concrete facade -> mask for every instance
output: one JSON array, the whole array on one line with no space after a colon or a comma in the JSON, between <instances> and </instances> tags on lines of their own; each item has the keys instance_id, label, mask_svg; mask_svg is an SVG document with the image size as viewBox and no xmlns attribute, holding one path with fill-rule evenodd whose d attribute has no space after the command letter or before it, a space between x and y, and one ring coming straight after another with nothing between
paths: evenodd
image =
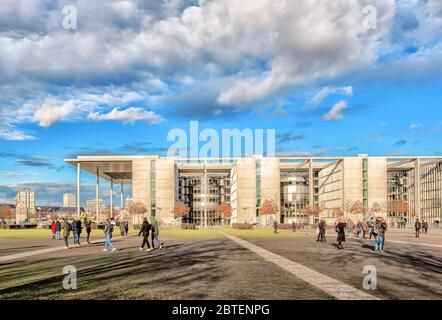
<instances>
[{"instance_id":1,"label":"concrete facade","mask_svg":"<svg viewBox=\"0 0 442 320\"><path fill-rule=\"evenodd\" d=\"M15 211L16 223L19 224L27 220L31 216L35 215L36 210L35 209L36 204L35 197L35 193L32 189L25 188L17 193L14 199L16 208Z\"/></svg>"},{"instance_id":2,"label":"concrete facade","mask_svg":"<svg viewBox=\"0 0 442 320\"><path fill-rule=\"evenodd\" d=\"M336 216L335 212L340 211L345 218L355 221L373 215L381 215L388 218L396 216L389 211L389 203L393 199L389 192L394 181L391 177L391 172L402 172L408 179L409 186L405 188L409 194L403 198L408 208L405 213L411 223L414 211L416 217L426 214L434 221L440 218L442 198L442 158L434 157L372 157L364 154L350 157L284 157L270 158L259 156L223 159L162 158L157 156L142 156L80 157L65 161L92 174L99 173L99 177L118 183L132 185L131 203L140 202L148 209L143 215L148 217L154 215L163 223L168 224L176 222L173 212L174 203L182 197L193 198L191 190L182 195L182 190L188 190L178 186L183 180L198 178L200 182L194 186L197 210L198 216L197 223L205 225L215 222L214 209L222 199L228 199L232 209L230 223L243 222L264 224L275 219L286 222L299 220L313 222L321 217L333 220ZM266 199L275 203L277 210L276 215L263 217L259 213L259 209ZM228 194L220 195L218 187L220 176L225 176L229 183ZM291 181L302 181L300 187L287 187L288 175L299 175ZM352 210L358 204L364 209L356 213ZM286 194L295 192L303 192L299 196ZM319 213L311 213L313 208L320 208ZM419 176L414 174L419 167ZM192 215L187 219L192 222Z\"/></svg>"}]
</instances>

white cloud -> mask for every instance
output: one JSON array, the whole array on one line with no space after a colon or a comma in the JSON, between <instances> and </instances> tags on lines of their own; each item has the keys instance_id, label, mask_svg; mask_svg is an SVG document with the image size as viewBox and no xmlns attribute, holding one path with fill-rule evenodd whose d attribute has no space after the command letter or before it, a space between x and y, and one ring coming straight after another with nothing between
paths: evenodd
<instances>
[{"instance_id":1,"label":"white cloud","mask_svg":"<svg viewBox=\"0 0 442 320\"><path fill-rule=\"evenodd\" d=\"M89 120L98 121L120 121L124 123L130 123L132 124L138 121L144 121L153 124L159 123L165 120L164 118L152 111L147 111L141 108L131 107L124 110L120 110L117 108L112 109L109 113L100 114L99 112L95 112L89 113L88 118Z\"/></svg>"},{"instance_id":2,"label":"white cloud","mask_svg":"<svg viewBox=\"0 0 442 320\"><path fill-rule=\"evenodd\" d=\"M422 124L420 123L412 123L411 125L410 123L409 129L417 129L422 127Z\"/></svg>"},{"instance_id":3,"label":"white cloud","mask_svg":"<svg viewBox=\"0 0 442 320\"><path fill-rule=\"evenodd\" d=\"M309 103L316 105L320 104L328 95L338 93L349 96L353 95L353 93L352 86L340 87L336 87L326 86L316 93L309 101Z\"/></svg>"},{"instance_id":4,"label":"white cloud","mask_svg":"<svg viewBox=\"0 0 442 320\"><path fill-rule=\"evenodd\" d=\"M154 107L161 97L184 97L187 90L209 83L219 104L236 108L246 108L258 100L277 95L291 95L301 88L317 87L318 83L333 83L333 79L354 72L363 77L364 66L373 71L377 80L391 75L396 79L403 79L403 63L399 63L390 70L380 62L386 54L406 63L413 78L422 70L442 70L440 59L442 47L436 45L442 38L441 2L437 0L419 1L372 0L368 2L376 7L378 17L377 30L363 30L363 7L368 1L340 0L330 1L244 0L182 1L178 0L156 1L103 1L71 0L71 4L77 8L79 29L75 32L62 30L60 17L63 4L45 0L2 0L7 2L0 7L0 114L8 126L0 137L29 138L27 134L16 129L20 124L37 122L42 126L49 126L57 121L83 120L85 115L103 110L102 106L123 108L135 101L144 100ZM418 23L412 28L394 30L397 11L407 17L413 14ZM310 100L318 105L333 90L351 96L351 87L337 88L327 87ZM419 47L417 52L404 58L402 54L411 42ZM43 106L46 96L56 96L57 103L52 106ZM408 20L404 18L399 24L406 26ZM72 109L64 104L72 102ZM126 92L118 93L119 88Z\"/></svg>"},{"instance_id":5,"label":"white cloud","mask_svg":"<svg viewBox=\"0 0 442 320\"><path fill-rule=\"evenodd\" d=\"M13 128L9 128L5 127L6 128L0 128L0 139L9 140L31 140L36 138L32 136L28 134L27 134L21 130Z\"/></svg>"},{"instance_id":6,"label":"white cloud","mask_svg":"<svg viewBox=\"0 0 442 320\"><path fill-rule=\"evenodd\" d=\"M343 116L342 111L348 107L347 102L343 100L342 100L333 105L333 107L327 113L323 115L322 119L326 121L339 120L343 119Z\"/></svg>"},{"instance_id":7,"label":"white cloud","mask_svg":"<svg viewBox=\"0 0 442 320\"><path fill-rule=\"evenodd\" d=\"M75 111L75 106L73 100L69 100L65 102L61 105L56 105L52 103L56 103L53 99L49 99L44 101L40 108L36 111L34 115L34 119L39 122L39 125L43 127L48 127L60 120L62 120L69 116L69 115Z\"/></svg>"}]
</instances>

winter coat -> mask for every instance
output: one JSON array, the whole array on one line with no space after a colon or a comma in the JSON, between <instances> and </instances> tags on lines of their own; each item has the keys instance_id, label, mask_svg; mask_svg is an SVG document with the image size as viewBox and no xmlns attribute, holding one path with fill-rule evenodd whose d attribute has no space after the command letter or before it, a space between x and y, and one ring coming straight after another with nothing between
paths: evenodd
<instances>
[{"instance_id":1,"label":"winter coat","mask_svg":"<svg viewBox=\"0 0 442 320\"><path fill-rule=\"evenodd\" d=\"M110 237L112 236L113 228L113 224L112 226L111 222L106 222L104 229L104 231L105 235Z\"/></svg>"},{"instance_id":2,"label":"winter coat","mask_svg":"<svg viewBox=\"0 0 442 320\"><path fill-rule=\"evenodd\" d=\"M144 237L148 236L150 232L151 228L152 230L152 225L150 224L148 223L150 222L144 221L139 232L138 236L142 233Z\"/></svg>"},{"instance_id":3,"label":"winter coat","mask_svg":"<svg viewBox=\"0 0 442 320\"><path fill-rule=\"evenodd\" d=\"M82 230L81 223L81 221L79 220L74 220L72 223L73 230L74 234L80 234Z\"/></svg>"},{"instance_id":4,"label":"winter coat","mask_svg":"<svg viewBox=\"0 0 442 320\"><path fill-rule=\"evenodd\" d=\"M56 231L61 231L61 225L60 221L56 221Z\"/></svg>"},{"instance_id":5,"label":"winter coat","mask_svg":"<svg viewBox=\"0 0 442 320\"><path fill-rule=\"evenodd\" d=\"M344 222L339 222L337 225L337 230L338 234L337 237L337 241L345 242L345 233L346 223Z\"/></svg>"},{"instance_id":6,"label":"winter coat","mask_svg":"<svg viewBox=\"0 0 442 320\"><path fill-rule=\"evenodd\" d=\"M56 223L54 222L52 222L51 227L52 233L55 233L56 231Z\"/></svg>"},{"instance_id":7,"label":"winter coat","mask_svg":"<svg viewBox=\"0 0 442 320\"><path fill-rule=\"evenodd\" d=\"M67 221L63 221L61 225L61 230L63 230L63 236L65 237L69 237L71 228L71 224Z\"/></svg>"},{"instance_id":8,"label":"winter coat","mask_svg":"<svg viewBox=\"0 0 442 320\"><path fill-rule=\"evenodd\" d=\"M152 220L152 225L151 223L152 229L153 234L158 235L159 235L159 231L158 224L157 220L153 217Z\"/></svg>"},{"instance_id":9,"label":"winter coat","mask_svg":"<svg viewBox=\"0 0 442 320\"><path fill-rule=\"evenodd\" d=\"M83 223L83 225L88 233L91 231L91 221L89 220L85 220Z\"/></svg>"}]
</instances>

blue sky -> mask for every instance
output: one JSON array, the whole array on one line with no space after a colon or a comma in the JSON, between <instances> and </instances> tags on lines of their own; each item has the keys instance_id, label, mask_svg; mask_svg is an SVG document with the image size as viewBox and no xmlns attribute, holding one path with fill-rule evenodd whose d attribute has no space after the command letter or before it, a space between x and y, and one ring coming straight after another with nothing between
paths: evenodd
<instances>
[{"instance_id":1,"label":"blue sky","mask_svg":"<svg viewBox=\"0 0 442 320\"><path fill-rule=\"evenodd\" d=\"M63 193L75 190L75 169L63 163L63 159L79 155L134 154L164 154L171 143L166 140L168 131L177 127L188 131L190 120L198 120L201 128L276 129L276 153L287 155L354 155L360 153L375 155L440 155L442 150L439 143L442 132L442 1L364 1L340 0L329 3L307 0L293 2L264 0L246 1L221 0L207 1L57 1L26 1L4 0L0 10L0 115L3 121L0 130L0 202L11 202L15 192L25 186L36 189L39 204L59 204ZM63 29L63 7L67 4L74 5L77 15L77 30ZM376 8L376 27L367 29L364 25L367 4ZM84 174L84 198L92 197L94 177Z\"/></svg>"}]
</instances>

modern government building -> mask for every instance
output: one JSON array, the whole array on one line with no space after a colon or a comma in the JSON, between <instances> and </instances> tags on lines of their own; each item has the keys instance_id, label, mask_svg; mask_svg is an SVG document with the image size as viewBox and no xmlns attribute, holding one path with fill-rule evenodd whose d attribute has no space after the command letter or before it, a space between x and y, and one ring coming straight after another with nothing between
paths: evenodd
<instances>
[{"instance_id":1,"label":"modern government building","mask_svg":"<svg viewBox=\"0 0 442 320\"><path fill-rule=\"evenodd\" d=\"M320 217L333 222L340 216L356 221L374 215L382 215L392 223L403 221L411 224L417 218L433 223L442 219L442 156L371 156L360 154L356 156L328 157L271 157L257 156L237 158L176 158L153 156L82 156L64 161L77 167L77 211L80 212L82 171L96 176L96 200L98 213L99 185L101 178L110 182L110 212L114 212L113 185L121 184L120 208L126 208L124 197L129 196L132 202L142 202L147 210L146 216L155 215L163 223L174 223L173 207L178 200L184 202L190 209L187 221L202 225L218 224L221 220L215 211L220 203L225 202L231 204L232 213L229 223L242 222L265 224L270 220L262 216L259 209L267 199L275 204L276 212L273 218L283 223L298 222L316 222ZM131 184L131 195L123 195L125 185Z\"/></svg>"}]
</instances>

